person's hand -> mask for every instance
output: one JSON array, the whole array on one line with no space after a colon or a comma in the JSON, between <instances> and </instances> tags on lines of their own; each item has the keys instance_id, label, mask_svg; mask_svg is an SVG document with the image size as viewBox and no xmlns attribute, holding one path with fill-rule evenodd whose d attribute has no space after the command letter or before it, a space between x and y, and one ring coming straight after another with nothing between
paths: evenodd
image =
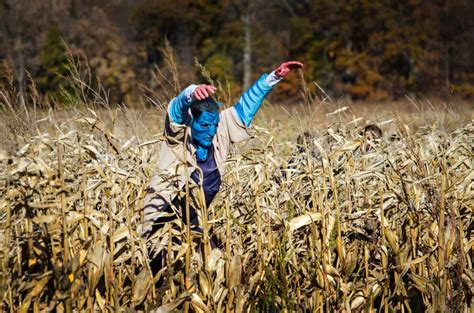
<instances>
[{"instance_id":1,"label":"person's hand","mask_svg":"<svg viewBox=\"0 0 474 313\"><path fill-rule=\"evenodd\" d=\"M275 74L279 77L285 78L293 69L296 69L303 68L304 64L298 61L289 61L283 63L278 67L275 70Z\"/></svg>"},{"instance_id":2,"label":"person's hand","mask_svg":"<svg viewBox=\"0 0 474 313\"><path fill-rule=\"evenodd\" d=\"M193 98L197 100L203 100L207 98L216 92L217 88L211 85L207 85L203 84L197 86L192 95Z\"/></svg>"}]
</instances>

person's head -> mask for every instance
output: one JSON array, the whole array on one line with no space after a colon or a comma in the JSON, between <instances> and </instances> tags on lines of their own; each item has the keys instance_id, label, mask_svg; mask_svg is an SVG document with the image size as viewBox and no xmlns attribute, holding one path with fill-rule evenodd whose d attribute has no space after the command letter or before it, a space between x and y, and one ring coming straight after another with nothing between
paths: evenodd
<instances>
[{"instance_id":1,"label":"person's head","mask_svg":"<svg viewBox=\"0 0 474 313\"><path fill-rule=\"evenodd\" d=\"M365 126L363 132L362 132L364 139L364 140L361 146L362 151L366 153L373 151L375 147L378 140L382 138L383 134L382 130L377 125L373 124L370 124Z\"/></svg>"},{"instance_id":2,"label":"person's head","mask_svg":"<svg viewBox=\"0 0 474 313\"><path fill-rule=\"evenodd\" d=\"M369 140L377 139L381 138L383 134L382 130L377 125L373 124L369 124L364 127L363 134L366 139L371 139Z\"/></svg>"},{"instance_id":3,"label":"person's head","mask_svg":"<svg viewBox=\"0 0 474 313\"><path fill-rule=\"evenodd\" d=\"M219 122L219 104L212 98L209 97L203 100L196 100L192 102L191 109L192 117L193 117L191 125L191 132L193 141L200 146L205 147L210 147L212 144L212 140L217 131L217 127Z\"/></svg>"},{"instance_id":4,"label":"person's head","mask_svg":"<svg viewBox=\"0 0 474 313\"><path fill-rule=\"evenodd\" d=\"M308 147L309 148L312 149L313 147L313 140L315 139L314 135L310 132L309 131L305 131L304 133L299 135L297 138L297 146L300 153L306 152Z\"/></svg>"}]
</instances>

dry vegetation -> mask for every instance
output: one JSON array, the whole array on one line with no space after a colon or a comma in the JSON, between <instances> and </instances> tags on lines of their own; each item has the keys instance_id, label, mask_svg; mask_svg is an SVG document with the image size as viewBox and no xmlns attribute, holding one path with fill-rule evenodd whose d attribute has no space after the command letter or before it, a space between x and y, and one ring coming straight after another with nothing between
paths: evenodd
<instances>
[{"instance_id":1,"label":"dry vegetation","mask_svg":"<svg viewBox=\"0 0 474 313\"><path fill-rule=\"evenodd\" d=\"M192 249L186 240L179 248L171 245L171 237L187 237L169 225L160 230L161 249L170 257L170 265L152 277L145 242L136 231L142 220L142 199L156 159L162 114L158 109L128 110L124 108L98 110L92 106L76 110L37 112L24 109L3 112L2 147L0 160L1 256L0 297L4 311L36 312L55 309L59 311L170 311L190 310L199 312L284 311L407 311L422 308L429 311L468 311L473 309L473 239L472 198L473 194L472 147L474 127L471 108L460 110L437 109L425 102L412 103L414 112L403 115L394 110L374 112L375 104L365 113L357 110L356 103L345 111L334 104L321 101L311 106L287 108L267 105L256 123L255 138L241 147L241 153L231 158L221 194L208 210L202 241L207 243L210 235L218 244L218 248ZM363 137L360 130L367 122L377 122L385 132L380 139ZM297 136L308 129L314 134L296 146ZM12 107L15 97L3 94ZM180 257L171 258L174 248Z\"/></svg>"}]
</instances>

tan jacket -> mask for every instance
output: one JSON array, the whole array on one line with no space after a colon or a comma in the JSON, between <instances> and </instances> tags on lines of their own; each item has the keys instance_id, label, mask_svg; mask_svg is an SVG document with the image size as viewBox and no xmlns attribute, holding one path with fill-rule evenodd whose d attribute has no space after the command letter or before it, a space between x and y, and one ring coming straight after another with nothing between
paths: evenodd
<instances>
[{"instance_id":1,"label":"tan jacket","mask_svg":"<svg viewBox=\"0 0 474 313\"><path fill-rule=\"evenodd\" d=\"M165 128L164 133L166 140L162 142L157 163L144 200L144 222L142 230L142 235L151 231L154 221L161 217L170 215L164 211L171 203L179 192L183 191L186 179L185 157L186 159L188 180L189 184L194 184L190 176L195 170L199 170L195 156L195 149L191 142L191 130L189 122L183 125L174 123L168 113L165 122ZM214 155L221 177L225 174L225 163L232 144L248 139L250 136L248 129L240 120L234 107L230 107L220 112L220 120L216 134L213 139Z\"/></svg>"}]
</instances>

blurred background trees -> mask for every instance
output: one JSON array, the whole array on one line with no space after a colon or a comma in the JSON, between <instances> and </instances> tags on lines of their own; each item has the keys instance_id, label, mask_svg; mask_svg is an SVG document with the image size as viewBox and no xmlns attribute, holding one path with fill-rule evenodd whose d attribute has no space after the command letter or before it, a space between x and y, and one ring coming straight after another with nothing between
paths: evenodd
<instances>
[{"instance_id":1,"label":"blurred background trees","mask_svg":"<svg viewBox=\"0 0 474 313\"><path fill-rule=\"evenodd\" d=\"M29 1L23 0L0 0L0 59L5 59L13 69L17 90L22 94L29 73L36 83L40 92L59 101L58 92L67 73L64 65L66 53L63 41L75 57L87 59L91 72L109 92L113 102L137 103L142 87L152 87L154 64L161 65L164 61L162 48L166 39L172 44L178 62L181 84L202 81L195 63L195 58L208 69L214 78L230 82L237 93L263 72L269 71L285 59L297 59L307 63L304 72L306 82L315 81L334 97L380 100L398 98L408 94L426 94L446 97L452 94L467 97L474 97L474 6L471 0L430 1L426 0L379 1L359 0L279 0L273 1L249 0L114 0L60 0ZM277 94L286 98L299 95L297 76L280 85Z\"/></svg>"}]
</instances>

